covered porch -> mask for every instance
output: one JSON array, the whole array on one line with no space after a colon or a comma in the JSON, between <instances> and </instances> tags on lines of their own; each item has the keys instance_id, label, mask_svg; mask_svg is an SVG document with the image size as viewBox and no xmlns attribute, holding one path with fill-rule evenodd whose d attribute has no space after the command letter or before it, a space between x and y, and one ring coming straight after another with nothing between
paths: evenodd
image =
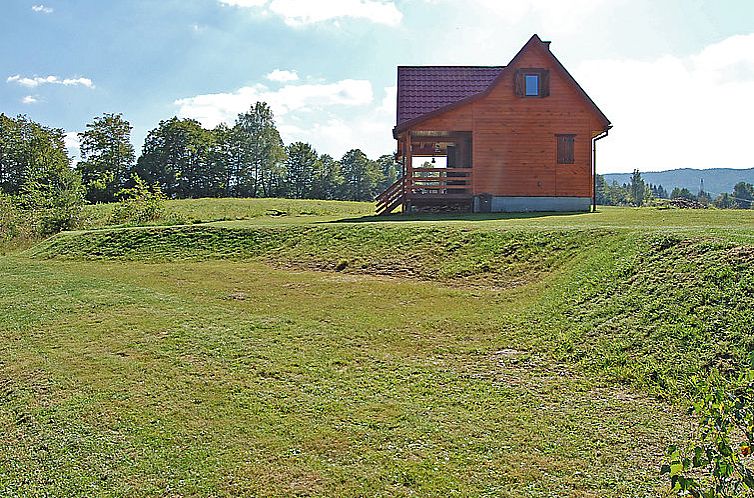
<instances>
[{"instance_id":1,"label":"covered porch","mask_svg":"<svg viewBox=\"0 0 754 498\"><path fill-rule=\"evenodd\" d=\"M398 150L395 160L402 165L403 175L377 198L377 214L388 214L401 207L404 212L443 210L465 211L471 209L473 192L472 173L472 133L467 131L414 131L408 130L398 136Z\"/></svg>"}]
</instances>

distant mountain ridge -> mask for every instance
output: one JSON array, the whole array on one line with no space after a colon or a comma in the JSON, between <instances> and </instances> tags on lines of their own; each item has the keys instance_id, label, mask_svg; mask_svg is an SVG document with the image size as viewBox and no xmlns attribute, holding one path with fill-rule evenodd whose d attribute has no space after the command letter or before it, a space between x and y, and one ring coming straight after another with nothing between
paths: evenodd
<instances>
[{"instance_id":1,"label":"distant mountain ridge","mask_svg":"<svg viewBox=\"0 0 754 498\"><path fill-rule=\"evenodd\" d=\"M744 169L720 168L700 169L682 168L672 170L656 172L645 172L640 170L641 175L645 182L655 185L661 185L670 193L675 187L686 188L695 195L699 192L702 179L704 183L704 190L708 193L717 195L725 192L730 193L736 183L743 181L754 185L754 168ZM606 181L611 184L615 181L620 185L630 182L631 173L611 173L603 175Z\"/></svg>"}]
</instances>

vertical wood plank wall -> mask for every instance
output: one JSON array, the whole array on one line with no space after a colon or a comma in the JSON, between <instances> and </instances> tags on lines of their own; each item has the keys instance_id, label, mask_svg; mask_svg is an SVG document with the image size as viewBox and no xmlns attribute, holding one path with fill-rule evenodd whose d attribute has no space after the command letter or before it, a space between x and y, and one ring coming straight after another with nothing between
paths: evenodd
<instances>
[{"instance_id":1,"label":"vertical wood plank wall","mask_svg":"<svg viewBox=\"0 0 754 498\"><path fill-rule=\"evenodd\" d=\"M525 52L516 64L487 96L419 123L411 130L424 130L473 131L473 192L505 196L565 196L592 197L591 139L602 131L599 117L564 76L554 67L544 45L533 47ZM550 69L550 94L547 98L514 96L513 75L518 67ZM575 134L574 151L575 164L557 164L556 134Z\"/></svg>"}]
</instances>

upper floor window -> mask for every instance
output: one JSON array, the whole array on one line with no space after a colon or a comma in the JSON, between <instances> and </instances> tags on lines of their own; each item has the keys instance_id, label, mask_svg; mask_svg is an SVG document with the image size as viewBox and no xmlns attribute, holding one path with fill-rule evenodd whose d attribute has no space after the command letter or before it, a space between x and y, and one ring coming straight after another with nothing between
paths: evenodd
<instances>
[{"instance_id":1,"label":"upper floor window","mask_svg":"<svg viewBox=\"0 0 754 498\"><path fill-rule=\"evenodd\" d=\"M539 96L540 82L540 74L527 74L524 76L525 84L525 96Z\"/></svg>"},{"instance_id":2,"label":"upper floor window","mask_svg":"<svg viewBox=\"0 0 754 498\"><path fill-rule=\"evenodd\" d=\"M522 97L545 97L549 96L549 71L541 68L524 68L516 71L514 79L514 91L517 96Z\"/></svg>"}]
</instances>

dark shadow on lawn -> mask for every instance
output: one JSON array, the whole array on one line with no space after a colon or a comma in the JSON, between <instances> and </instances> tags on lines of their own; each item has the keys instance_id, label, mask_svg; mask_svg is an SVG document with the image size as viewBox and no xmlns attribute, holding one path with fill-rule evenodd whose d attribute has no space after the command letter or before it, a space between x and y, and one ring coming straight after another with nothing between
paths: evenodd
<instances>
[{"instance_id":1,"label":"dark shadow on lawn","mask_svg":"<svg viewBox=\"0 0 754 498\"><path fill-rule=\"evenodd\" d=\"M488 221L522 219L532 219L556 216L572 216L576 215L587 214L583 212L527 212L525 213L449 213L415 214L405 215L400 213L387 215L368 215L355 218L347 218L334 221L321 222L324 223L372 223L389 222L393 223L397 222L444 221Z\"/></svg>"}]
</instances>

